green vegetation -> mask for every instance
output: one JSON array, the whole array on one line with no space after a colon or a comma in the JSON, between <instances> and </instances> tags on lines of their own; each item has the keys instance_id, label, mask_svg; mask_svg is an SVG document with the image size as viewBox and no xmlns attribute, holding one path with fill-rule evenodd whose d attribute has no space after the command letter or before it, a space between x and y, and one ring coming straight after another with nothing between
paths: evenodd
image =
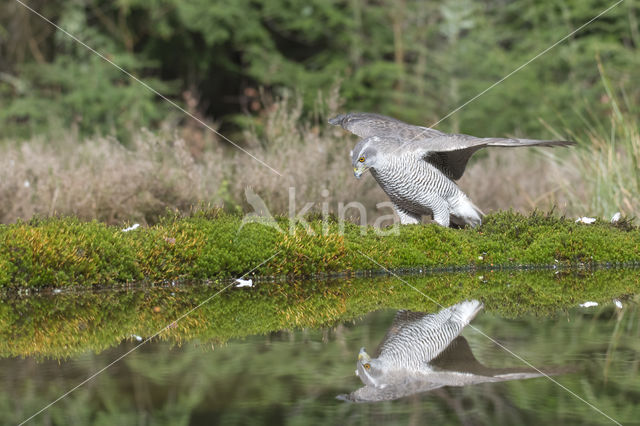
<instances>
[{"instance_id":1,"label":"green vegetation","mask_svg":"<svg viewBox=\"0 0 640 426\"><path fill-rule=\"evenodd\" d=\"M45 16L198 115L242 123L241 112L263 112L261 87L267 97L288 90L302 92L306 116L313 115L317 94L340 82L347 108L381 112L426 125L436 121L611 5L609 1L569 2L522 0L505 2L460 0L441 2L408 0L400 3L363 0L258 0L225 1L131 0L124 2L86 1L80 4L55 0L35 7ZM168 105L120 72L17 3L5 2L0 9L0 115L4 136L27 136L72 127L83 135L106 134L124 135L142 126L150 126L170 117ZM598 114L609 106L601 97L603 90L595 60L598 54L608 68L615 70L615 79L627 86L630 105L639 105L640 90L632 83L638 80L638 5L625 1L545 55L444 123L443 129L486 135L519 134L544 137L545 129L540 119L556 128L581 128L581 115Z\"/></svg>"},{"instance_id":2,"label":"green vegetation","mask_svg":"<svg viewBox=\"0 0 640 426\"><path fill-rule=\"evenodd\" d=\"M525 272L482 272L402 277L416 289L393 277L385 277L295 282L259 282L255 288L230 288L216 295L223 285L169 285L126 290L65 292L54 295L39 294L6 299L0 308L0 357L14 356L61 359L88 351L100 352L136 335L149 337L171 324L159 335L160 339L180 344L196 339L202 342L223 343L229 339L269 333L289 329L325 327L357 318L372 311L390 308L432 312L465 299L477 298L484 301L486 310L508 318L514 318L529 314L543 316L567 309L587 300L609 303L612 298L635 294L640 290L640 279L637 274L620 269L557 273L553 271ZM206 300L203 305L178 322L173 322Z\"/></svg>"},{"instance_id":3,"label":"green vegetation","mask_svg":"<svg viewBox=\"0 0 640 426\"><path fill-rule=\"evenodd\" d=\"M275 227L257 223L242 224L242 218L214 209L198 211L187 217L167 216L158 225L128 232L97 222L82 222L73 218L53 218L0 226L0 286L6 288L33 288L110 285L142 281L157 283L179 280L211 280L241 276L249 271L258 276L310 277L330 273L353 272L386 268L432 268L453 267L488 268L524 265L558 265L636 262L640 259L640 233L626 219L613 226L606 221L588 225L535 212L529 218L510 211L488 216L482 226L476 229L446 229L436 225L400 226L397 235L382 236L371 227L362 228L351 223L340 224L334 220L309 219L309 230L299 221L290 230L288 219L279 218L280 233Z\"/></svg>"}]
</instances>

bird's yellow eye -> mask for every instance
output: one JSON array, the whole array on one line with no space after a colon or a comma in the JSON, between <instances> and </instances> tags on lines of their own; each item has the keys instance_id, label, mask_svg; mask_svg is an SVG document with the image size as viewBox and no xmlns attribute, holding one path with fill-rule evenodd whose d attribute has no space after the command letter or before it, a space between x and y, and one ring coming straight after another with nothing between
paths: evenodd
<instances>
[{"instance_id":1,"label":"bird's yellow eye","mask_svg":"<svg viewBox=\"0 0 640 426\"><path fill-rule=\"evenodd\" d=\"M358 161L361 163L363 163L365 161L365 157L363 156L361 157L360 157Z\"/></svg>"},{"instance_id":2,"label":"bird's yellow eye","mask_svg":"<svg viewBox=\"0 0 640 426\"><path fill-rule=\"evenodd\" d=\"M364 364L364 368L367 370L371 369L370 368L370 364L366 363L368 364Z\"/></svg>"}]
</instances>

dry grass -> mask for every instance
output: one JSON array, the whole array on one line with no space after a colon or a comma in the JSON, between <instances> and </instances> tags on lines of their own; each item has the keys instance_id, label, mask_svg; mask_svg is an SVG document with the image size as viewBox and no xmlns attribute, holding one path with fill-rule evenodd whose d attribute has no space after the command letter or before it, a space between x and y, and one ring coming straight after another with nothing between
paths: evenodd
<instances>
[{"instance_id":1,"label":"dry grass","mask_svg":"<svg viewBox=\"0 0 640 426\"><path fill-rule=\"evenodd\" d=\"M370 219L381 214L390 214L388 209L375 214L376 204L388 199L372 178L358 180L353 177L350 153L358 138L341 129L327 124L328 118L336 115L340 105L336 92L328 100L318 100L324 112L312 121L303 121L301 103L287 97L271 105L264 122L262 136L258 137L255 132L246 132L245 136L256 155L283 175L279 176L267 168L256 166L254 160L247 156L236 156L235 171L231 186L234 194L244 194L244 189L250 187L263 198L272 213L288 213L290 208L289 188L295 188L295 212L299 212L309 201L315 203L310 211L321 212L323 202L328 206L329 212L338 214L338 203L361 202L371 214L367 215ZM348 209L346 217L359 218L358 210Z\"/></svg>"},{"instance_id":2,"label":"dry grass","mask_svg":"<svg viewBox=\"0 0 640 426\"><path fill-rule=\"evenodd\" d=\"M113 139L101 137L80 142L71 136L55 141L32 140L24 142L0 145L0 223L10 223L35 216L70 215L117 224L127 222L154 223L168 209L188 210L203 203L221 205L229 209L251 211L245 200L245 188L251 188L262 197L273 214L289 212L289 187L296 187L295 211L299 212L307 202L315 202L311 211L320 212L323 203L327 203L331 212L337 212L338 202L360 201L371 210L386 197L372 179L357 180L353 178L348 152L355 143L355 139L340 129L325 124L328 116L334 114L339 105L335 95L328 100L318 100L324 110L312 121L303 121L301 104L288 97L266 105L261 128L244 132L246 149L283 175L279 176L244 153L215 141L209 141L209 148L201 148L201 135L190 128L187 141L174 135L141 131L129 149ZM349 210L347 216L359 217L356 210ZM195 139L199 149L193 150Z\"/></svg>"},{"instance_id":3,"label":"dry grass","mask_svg":"<svg viewBox=\"0 0 640 426\"><path fill-rule=\"evenodd\" d=\"M472 163L459 184L485 212L511 208L524 213L537 209L542 210L556 209L559 213L572 217L591 216L610 218L615 212L621 212L624 216L633 217L640 211L640 200L637 195L640 191L640 134L631 116L616 116L612 113L610 129L590 129L581 135L575 134L571 136L579 145L565 149L560 148L527 150L523 149L491 149L488 156Z\"/></svg>"},{"instance_id":4,"label":"dry grass","mask_svg":"<svg viewBox=\"0 0 640 426\"><path fill-rule=\"evenodd\" d=\"M369 174L358 180L353 177L349 153L358 139L341 129L326 124L326 119L342 109L335 90L327 99L319 98L317 112L312 119L303 119L301 103L290 97L265 103L259 126L244 133L244 145L249 152L280 172L281 177L240 151L210 139L204 148L201 135L197 137L198 149L193 150L193 133L183 138L142 131L129 149L112 139L98 138L80 142L71 137L55 141L33 140L17 144L0 144L0 222L9 223L34 216L71 215L118 224L126 222L154 223L167 209L187 210L202 203L223 205L230 210L252 211L245 199L245 189L249 187L263 198L272 214L288 213L290 208L289 187L296 190L295 211L299 212L307 202L314 202L311 211L320 212L324 202L332 213L338 213L338 203L360 202L366 207L369 223L391 211L387 208L376 210L376 204L389 200ZM547 210L553 208L570 216L599 214L609 215L618 210L631 216L639 206L634 196L640 188L637 170L639 155L629 155L628 150L640 146L637 128L627 125L627 142L621 144L593 132L583 145L593 149L490 149L487 156L473 159L459 185L484 212L512 208L523 213L538 209ZM358 221L358 210L349 209L346 216Z\"/></svg>"},{"instance_id":5,"label":"dry grass","mask_svg":"<svg viewBox=\"0 0 640 426\"><path fill-rule=\"evenodd\" d=\"M576 136L582 148L574 151L567 168L566 174L580 177L574 182L565 180L566 189L572 203L590 214L601 216L609 216L618 211L627 216L636 216L640 210L640 145L640 131L636 118L620 111L614 103L614 108L611 114L609 128L601 129L589 129L583 137Z\"/></svg>"},{"instance_id":6,"label":"dry grass","mask_svg":"<svg viewBox=\"0 0 640 426\"><path fill-rule=\"evenodd\" d=\"M545 211L556 209L562 214L574 215L578 213L570 201L570 195L567 191L567 182L575 182L580 179L565 164L570 161L571 153L560 153L557 159L550 159L542 154L544 149L507 149L493 148L487 150L487 156L472 161L458 184L485 213L511 208L524 214L536 209ZM585 194L586 188L582 188L581 192ZM560 147L553 150L565 150Z\"/></svg>"},{"instance_id":7,"label":"dry grass","mask_svg":"<svg viewBox=\"0 0 640 426\"><path fill-rule=\"evenodd\" d=\"M79 142L70 138L49 143L39 140L28 141L15 146L0 147L0 221L7 224L20 218L27 219L35 215L48 216L55 214L74 215L87 219L93 218L110 223L121 223L126 221L153 222L168 208L187 209L199 200L214 200L225 173L218 160L220 153L215 151L206 153L196 162L182 139L167 140L144 130L136 138L131 149L127 149L114 139L100 138Z\"/></svg>"}]
</instances>

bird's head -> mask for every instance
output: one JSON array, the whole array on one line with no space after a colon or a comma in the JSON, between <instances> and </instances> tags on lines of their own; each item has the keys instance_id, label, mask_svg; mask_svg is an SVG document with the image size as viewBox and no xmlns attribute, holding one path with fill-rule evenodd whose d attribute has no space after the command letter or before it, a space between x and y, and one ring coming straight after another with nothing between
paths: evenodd
<instances>
[{"instance_id":1,"label":"bird's head","mask_svg":"<svg viewBox=\"0 0 640 426\"><path fill-rule=\"evenodd\" d=\"M376 387L383 387L382 379L384 375L384 370L378 359L372 359L367 353L364 347L360 349L358 357L356 374L361 380L363 384Z\"/></svg>"},{"instance_id":2,"label":"bird's head","mask_svg":"<svg viewBox=\"0 0 640 426\"><path fill-rule=\"evenodd\" d=\"M359 141L352 152L352 164L355 176L358 178L367 170L371 168L375 169L377 165L378 155L378 150L376 147L376 143L380 141L380 138L374 136Z\"/></svg>"}]
</instances>

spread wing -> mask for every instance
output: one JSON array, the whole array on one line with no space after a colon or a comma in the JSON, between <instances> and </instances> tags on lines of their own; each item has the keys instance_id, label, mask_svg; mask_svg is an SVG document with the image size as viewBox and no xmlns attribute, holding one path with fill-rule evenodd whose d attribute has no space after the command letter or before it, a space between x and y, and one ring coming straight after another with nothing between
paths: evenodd
<instances>
[{"instance_id":1,"label":"spread wing","mask_svg":"<svg viewBox=\"0 0 640 426\"><path fill-rule=\"evenodd\" d=\"M433 383L426 381L411 381L413 382L404 383L400 385L395 384L386 386L382 388L366 385L348 394L342 394L335 397L339 400L358 403L365 402L374 402L394 400L419 393L431 391L443 387L445 384Z\"/></svg>"},{"instance_id":2,"label":"spread wing","mask_svg":"<svg viewBox=\"0 0 640 426\"><path fill-rule=\"evenodd\" d=\"M566 146L576 144L571 141L542 140L511 138L481 138L463 134L447 134L435 129L407 124L394 118L372 113L349 113L336 116L328 122L333 125L339 125L354 134L363 138L376 136L387 139L397 139L403 142L397 146L397 153L404 153L412 151L434 165L450 178L456 180L461 177L471 156L480 149L488 146L509 147L538 146Z\"/></svg>"},{"instance_id":3,"label":"spread wing","mask_svg":"<svg viewBox=\"0 0 640 426\"><path fill-rule=\"evenodd\" d=\"M549 140L521 139L517 138L480 138L463 134L443 134L443 135L426 139L407 140L402 144L405 152L410 151L422 157L437 167L450 178L456 180L461 177L471 156L478 150L488 146L509 147L544 146L549 147L575 145L573 141Z\"/></svg>"},{"instance_id":4,"label":"spread wing","mask_svg":"<svg viewBox=\"0 0 640 426\"><path fill-rule=\"evenodd\" d=\"M349 113L339 115L329 120L329 124L342 126L346 130L362 138L377 136L384 138L395 138L405 140L409 140L426 139L439 136L447 135L437 130L425 127L417 126L408 124L396 119L382 115L370 113Z\"/></svg>"}]
</instances>

